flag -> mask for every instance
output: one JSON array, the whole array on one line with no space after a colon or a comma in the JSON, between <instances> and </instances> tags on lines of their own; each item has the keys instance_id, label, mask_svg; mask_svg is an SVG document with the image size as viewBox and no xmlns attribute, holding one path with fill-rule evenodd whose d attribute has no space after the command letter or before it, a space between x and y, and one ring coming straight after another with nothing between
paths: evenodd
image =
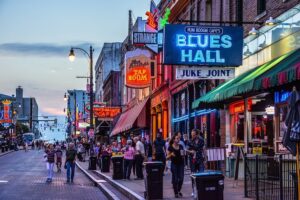
<instances>
[{"instance_id":1,"label":"flag","mask_svg":"<svg viewBox=\"0 0 300 200\"><path fill-rule=\"evenodd\" d=\"M157 7L154 1L152 0L151 0L150 7L150 11L153 15L156 11L157 13Z\"/></svg>"}]
</instances>

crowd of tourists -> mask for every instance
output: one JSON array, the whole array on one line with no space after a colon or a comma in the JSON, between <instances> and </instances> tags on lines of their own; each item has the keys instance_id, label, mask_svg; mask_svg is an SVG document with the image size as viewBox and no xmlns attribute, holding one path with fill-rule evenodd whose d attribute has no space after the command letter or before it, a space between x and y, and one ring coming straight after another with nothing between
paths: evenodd
<instances>
[{"instance_id":1,"label":"crowd of tourists","mask_svg":"<svg viewBox=\"0 0 300 200\"><path fill-rule=\"evenodd\" d=\"M127 180L136 179L134 180L144 179L143 166L143 162L148 161L161 161L163 165L163 174L171 172L172 174L172 181L175 197L179 198L183 196L181 190L184 179L184 170L188 168L190 169L192 173L204 171L204 164L205 160L204 155L204 140L202 134L199 130L195 129L191 131L191 137L189 140L186 134L176 133L170 138L164 140L160 132L156 134L156 139L152 142L148 141L140 135L131 134L125 144L116 141L112 141L111 144L103 144L99 142L89 141L84 139L67 144L51 144L45 145L45 153L44 155L47 166L48 175L47 182L52 182L54 167L56 164L57 172L60 173L62 164L67 171L67 183L72 183L74 179L75 163L76 158L82 162L86 161L87 156L96 157L97 164L99 168L103 167L103 157L105 156L110 157L116 155L122 155L124 160L123 169L123 178ZM63 164L63 151L66 147L65 161Z\"/></svg>"}]
</instances>

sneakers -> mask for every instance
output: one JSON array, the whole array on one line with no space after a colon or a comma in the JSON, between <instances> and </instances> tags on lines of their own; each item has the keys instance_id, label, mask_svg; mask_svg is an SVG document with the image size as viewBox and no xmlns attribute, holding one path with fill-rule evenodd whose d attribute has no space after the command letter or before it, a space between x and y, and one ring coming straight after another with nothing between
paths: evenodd
<instances>
[{"instance_id":1,"label":"sneakers","mask_svg":"<svg viewBox=\"0 0 300 200\"><path fill-rule=\"evenodd\" d=\"M179 198L179 194L175 194L175 198Z\"/></svg>"},{"instance_id":2,"label":"sneakers","mask_svg":"<svg viewBox=\"0 0 300 200\"><path fill-rule=\"evenodd\" d=\"M182 193L180 191L178 194L179 197L183 197Z\"/></svg>"}]
</instances>

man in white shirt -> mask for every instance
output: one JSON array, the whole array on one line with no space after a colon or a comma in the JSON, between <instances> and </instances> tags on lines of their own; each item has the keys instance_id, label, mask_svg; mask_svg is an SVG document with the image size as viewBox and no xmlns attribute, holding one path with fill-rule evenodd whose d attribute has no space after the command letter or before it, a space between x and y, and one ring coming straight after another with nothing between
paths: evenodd
<instances>
[{"instance_id":1,"label":"man in white shirt","mask_svg":"<svg viewBox=\"0 0 300 200\"><path fill-rule=\"evenodd\" d=\"M136 163L136 172L137 178L135 179L142 179L144 178L143 174L142 165L144 160L145 152L144 144L140 141L138 137L136 137L135 136L134 141L136 144L135 149L136 147L136 153L135 157Z\"/></svg>"}]
</instances>

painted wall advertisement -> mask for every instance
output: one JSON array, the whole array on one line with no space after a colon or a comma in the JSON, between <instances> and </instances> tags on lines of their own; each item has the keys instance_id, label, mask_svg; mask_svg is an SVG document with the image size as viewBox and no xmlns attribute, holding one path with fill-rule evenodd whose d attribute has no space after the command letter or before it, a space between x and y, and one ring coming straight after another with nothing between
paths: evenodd
<instances>
[{"instance_id":1,"label":"painted wall advertisement","mask_svg":"<svg viewBox=\"0 0 300 200\"><path fill-rule=\"evenodd\" d=\"M133 51L128 51L125 55L125 67L126 65L125 74L126 78L125 79L125 84L127 87L136 88L145 88L150 86L151 82L151 77L150 68L151 58L150 60L151 55L149 51L147 50L137 49Z\"/></svg>"},{"instance_id":2,"label":"painted wall advertisement","mask_svg":"<svg viewBox=\"0 0 300 200\"><path fill-rule=\"evenodd\" d=\"M201 79L230 79L234 78L235 74L235 70L234 68L230 68L210 67L200 67L202 68L197 67L179 66L177 67L176 68L176 79L178 80L182 80Z\"/></svg>"},{"instance_id":3,"label":"painted wall advertisement","mask_svg":"<svg viewBox=\"0 0 300 200\"><path fill-rule=\"evenodd\" d=\"M201 26L197 26L178 24L168 24L165 26L164 37L164 45L163 49L164 55L164 64L183 65L197 65L220 66L240 66L242 63L243 32L243 27L233 27Z\"/></svg>"}]
</instances>

